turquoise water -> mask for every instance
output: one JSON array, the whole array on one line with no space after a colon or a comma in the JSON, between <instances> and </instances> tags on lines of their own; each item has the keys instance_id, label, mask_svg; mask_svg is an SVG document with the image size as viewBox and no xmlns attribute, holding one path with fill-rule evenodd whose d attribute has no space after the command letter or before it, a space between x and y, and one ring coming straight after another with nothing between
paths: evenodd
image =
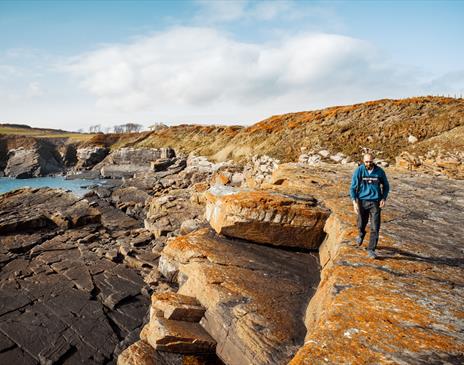
<instances>
[{"instance_id":1,"label":"turquoise water","mask_svg":"<svg viewBox=\"0 0 464 365\"><path fill-rule=\"evenodd\" d=\"M82 196L89 190L84 187L97 184L101 185L102 182L98 180L86 180L82 179L70 180L65 180L64 177L37 177L39 178L24 179L4 178L0 178L0 194L17 189L26 187L35 188L44 187L59 188L71 191L77 195Z\"/></svg>"}]
</instances>

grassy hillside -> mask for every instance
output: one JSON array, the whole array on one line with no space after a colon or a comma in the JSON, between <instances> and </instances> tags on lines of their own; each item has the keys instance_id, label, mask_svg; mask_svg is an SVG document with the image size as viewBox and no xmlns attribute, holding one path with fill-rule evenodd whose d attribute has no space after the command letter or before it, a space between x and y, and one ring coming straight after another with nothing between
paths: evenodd
<instances>
[{"instance_id":1,"label":"grassy hillside","mask_svg":"<svg viewBox=\"0 0 464 365\"><path fill-rule=\"evenodd\" d=\"M13 136L21 136L43 138L65 138L70 139L74 141L84 141L92 138L94 134L81 133L69 132L68 131L51 129L34 128L24 125L25 126L10 124L0 124L0 135Z\"/></svg>"},{"instance_id":2,"label":"grassy hillside","mask_svg":"<svg viewBox=\"0 0 464 365\"><path fill-rule=\"evenodd\" d=\"M139 146L161 147L169 145L187 152L193 151L197 154L206 155L218 160L232 159L240 160L252 154L266 154L284 161L292 161L297 159L303 146L310 150L328 149L332 153L341 152L354 158L359 158L363 147L377 152L379 156L392 161L401 151L410 147L408 140L409 135L415 136L421 143L456 128L464 125L464 99L433 97L419 97L399 100L381 100L346 106L339 106L313 111L284 114L274 116L248 127L193 126L189 125L172 127L164 130L153 132L134 145Z\"/></svg>"}]
</instances>

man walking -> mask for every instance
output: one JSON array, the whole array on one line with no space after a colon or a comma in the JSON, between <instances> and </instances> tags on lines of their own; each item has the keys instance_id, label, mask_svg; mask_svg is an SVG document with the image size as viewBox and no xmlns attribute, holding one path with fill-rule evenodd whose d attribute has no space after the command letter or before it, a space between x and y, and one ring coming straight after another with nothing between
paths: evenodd
<instances>
[{"instance_id":1,"label":"man walking","mask_svg":"<svg viewBox=\"0 0 464 365\"><path fill-rule=\"evenodd\" d=\"M357 224L359 232L356 242L360 247L366 233L366 226L370 216L370 238L368 246L368 257L375 259L376 257L375 250L377 246L379 235L381 219L381 208L385 207L385 202L389 192L389 184L385 173L383 169L374 163L374 156L371 154L366 154L363 159L363 163L353 173L350 192L354 210L358 214Z\"/></svg>"}]
</instances>

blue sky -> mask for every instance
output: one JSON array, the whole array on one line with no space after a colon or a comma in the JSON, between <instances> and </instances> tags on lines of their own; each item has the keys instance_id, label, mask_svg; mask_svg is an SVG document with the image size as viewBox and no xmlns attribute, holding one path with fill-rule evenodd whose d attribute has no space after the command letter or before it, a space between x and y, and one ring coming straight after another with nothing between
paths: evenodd
<instances>
[{"instance_id":1,"label":"blue sky","mask_svg":"<svg viewBox=\"0 0 464 365\"><path fill-rule=\"evenodd\" d=\"M129 121L149 125L155 122L174 124L185 122L198 123L250 124L275 114L378 99L434 94L464 94L464 46L464 1L137 1L1 1L0 7L0 121L75 130L97 124L107 127Z\"/></svg>"}]
</instances>

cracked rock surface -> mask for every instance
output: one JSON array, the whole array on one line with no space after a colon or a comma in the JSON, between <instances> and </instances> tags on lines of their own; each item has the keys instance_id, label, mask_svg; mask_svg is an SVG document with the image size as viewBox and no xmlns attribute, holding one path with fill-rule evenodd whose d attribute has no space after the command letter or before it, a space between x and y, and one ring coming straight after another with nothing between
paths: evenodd
<instances>
[{"instance_id":1,"label":"cracked rock surface","mask_svg":"<svg viewBox=\"0 0 464 365\"><path fill-rule=\"evenodd\" d=\"M142 265L136 269L129 267L124 256L116 251L123 246L134 247L139 256L143 254L152 254L152 235L141 227L141 223L101 200L90 201L60 190L44 189L23 189L0 196L0 364L115 364L117 354L137 339L150 304L148 291L143 295L145 285L142 275L151 269ZM137 255L132 252L133 259L137 261Z\"/></svg>"}]
</instances>

